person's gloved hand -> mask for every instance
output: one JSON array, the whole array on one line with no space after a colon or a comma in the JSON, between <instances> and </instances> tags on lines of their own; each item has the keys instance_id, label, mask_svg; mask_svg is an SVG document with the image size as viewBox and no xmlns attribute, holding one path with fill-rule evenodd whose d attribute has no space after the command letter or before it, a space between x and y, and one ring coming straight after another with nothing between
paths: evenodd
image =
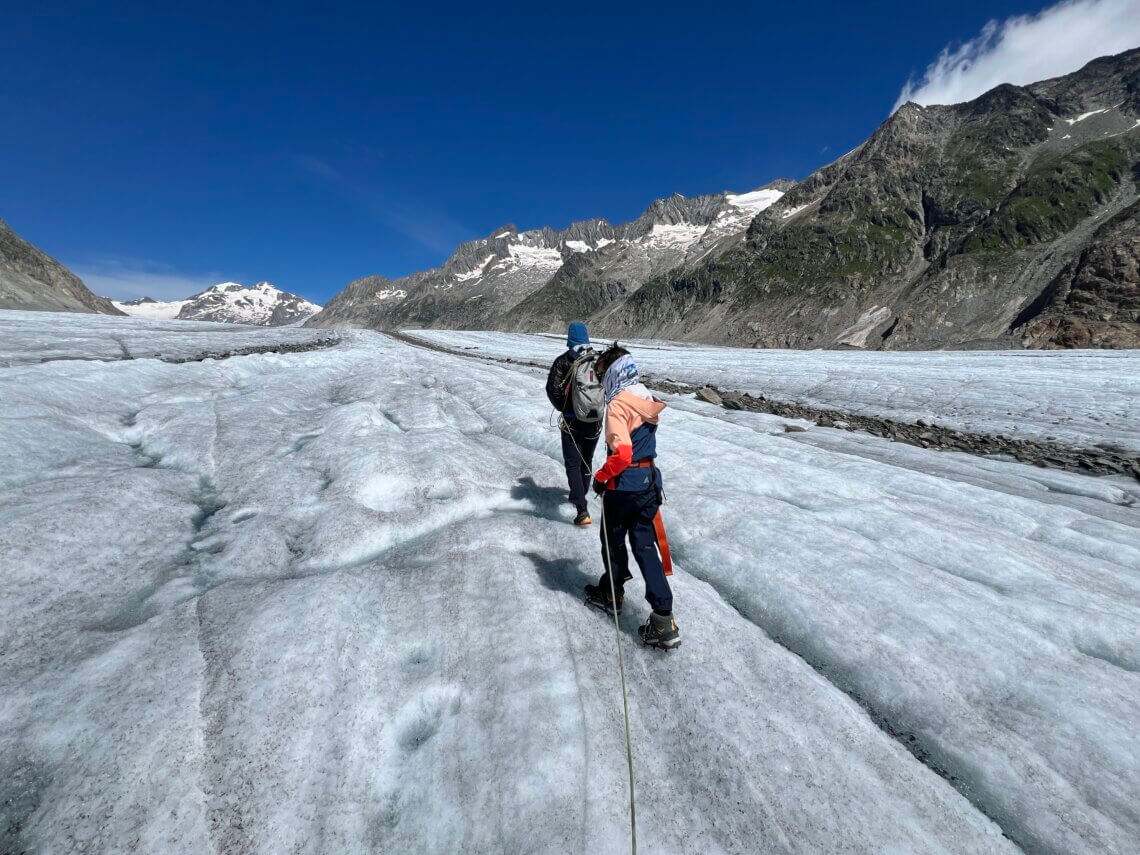
<instances>
[{"instance_id":1,"label":"person's gloved hand","mask_svg":"<svg viewBox=\"0 0 1140 855\"><path fill-rule=\"evenodd\" d=\"M598 497L604 496L608 488L608 483L595 478L593 481L593 491Z\"/></svg>"}]
</instances>

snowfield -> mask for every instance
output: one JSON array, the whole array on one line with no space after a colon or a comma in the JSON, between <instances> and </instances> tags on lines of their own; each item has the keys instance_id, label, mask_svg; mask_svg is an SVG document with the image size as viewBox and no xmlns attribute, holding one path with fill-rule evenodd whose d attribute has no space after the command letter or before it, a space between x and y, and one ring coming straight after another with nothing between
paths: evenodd
<instances>
[{"instance_id":1,"label":"snowfield","mask_svg":"<svg viewBox=\"0 0 1140 855\"><path fill-rule=\"evenodd\" d=\"M540 371L432 352L359 330L332 349L175 364L144 358L92 361L92 352L191 350L215 325L2 312L5 358L0 374L0 852L624 852L630 847L624 744L612 622L581 605L581 587L601 571L597 533L571 527L557 434L549 425ZM671 655L639 646L635 627L647 615L640 578L630 583L621 628L629 685L641 852L1128 853L1140 837L1140 501L1138 485L893 444L865 435L816 428L787 435L779 418L725 410L672 396L659 436L682 648ZM671 376L697 370L681 346L670 351ZM306 330L251 330L267 338Z\"/></svg>"},{"instance_id":2,"label":"snowfield","mask_svg":"<svg viewBox=\"0 0 1140 855\"><path fill-rule=\"evenodd\" d=\"M142 303L136 303L129 301L112 301L113 305L130 317L154 320L172 320L177 318L183 307L190 303L191 299L146 302Z\"/></svg>"},{"instance_id":3,"label":"snowfield","mask_svg":"<svg viewBox=\"0 0 1140 855\"><path fill-rule=\"evenodd\" d=\"M655 341L635 341L629 346L637 352L639 365L649 374L682 382L709 384L786 401L911 422L919 419L960 430L1058 441L1087 449L1103 442L1140 454L1140 350L865 352L850 350L755 350ZM564 336L410 329L408 333L430 343L492 356L551 362L563 348Z\"/></svg>"}]
</instances>

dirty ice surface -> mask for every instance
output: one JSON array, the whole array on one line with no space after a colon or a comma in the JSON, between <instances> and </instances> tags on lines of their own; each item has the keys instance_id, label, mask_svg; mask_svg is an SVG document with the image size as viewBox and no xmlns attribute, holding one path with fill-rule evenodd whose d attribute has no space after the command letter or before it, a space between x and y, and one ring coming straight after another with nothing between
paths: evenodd
<instances>
[{"instance_id":1,"label":"dirty ice surface","mask_svg":"<svg viewBox=\"0 0 1140 855\"><path fill-rule=\"evenodd\" d=\"M71 359L92 360L118 360L155 357L170 359L183 359L206 353L218 353L276 344L296 345L329 338L329 331L296 327L277 327L267 330L261 327L235 324L111 317L92 314L0 311L0 367Z\"/></svg>"},{"instance_id":2,"label":"dirty ice surface","mask_svg":"<svg viewBox=\"0 0 1140 855\"><path fill-rule=\"evenodd\" d=\"M871 352L742 349L656 341L631 343L645 372L683 382L709 384L786 401L911 422L919 420L961 430L1058 441L1087 449L1101 443L1140 454L1140 350ZM436 344L497 356L550 361L564 348L564 336L427 330L408 332Z\"/></svg>"},{"instance_id":3,"label":"dirty ice surface","mask_svg":"<svg viewBox=\"0 0 1140 855\"><path fill-rule=\"evenodd\" d=\"M597 531L570 526L556 433L549 429L541 373L409 347L371 332L352 332L334 349L189 363L64 361L0 367L0 852L628 852L626 777L612 622L581 605L580 588L600 571ZM630 583L621 626L629 683L642 852L1129 852L1139 836L1140 526L1137 485L915 448L830 429L785 435L780 418L722 410L676 396L659 432L682 649L669 655L638 646L634 631L647 612L639 579ZM85 318L90 336L131 333L145 346L139 322ZM58 315L12 320L28 341L50 341Z\"/></svg>"}]
</instances>

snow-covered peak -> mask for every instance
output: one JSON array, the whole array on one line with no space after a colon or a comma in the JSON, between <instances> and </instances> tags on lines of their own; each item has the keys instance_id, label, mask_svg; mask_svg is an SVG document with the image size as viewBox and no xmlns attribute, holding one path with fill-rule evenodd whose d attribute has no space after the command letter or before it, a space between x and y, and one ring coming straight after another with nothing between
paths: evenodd
<instances>
[{"instance_id":1,"label":"snow-covered peak","mask_svg":"<svg viewBox=\"0 0 1140 855\"><path fill-rule=\"evenodd\" d=\"M235 282L219 283L185 300L169 301L155 301L149 298L114 303L120 310L131 316L152 319L198 320L270 326L289 324L315 314L321 307L297 295L282 291L265 280L249 287Z\"/></svg>"}]
</instances>

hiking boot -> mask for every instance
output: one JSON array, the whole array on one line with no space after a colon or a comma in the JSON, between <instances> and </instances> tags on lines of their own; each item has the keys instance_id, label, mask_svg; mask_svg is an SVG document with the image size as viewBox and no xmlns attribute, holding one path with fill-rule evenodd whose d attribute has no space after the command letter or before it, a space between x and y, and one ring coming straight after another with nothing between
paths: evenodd
<instances>
[{"instance_id":1,"label":"hiking boot","mask_svg":"<svg viewBox=\"0 0 1140 855\"><path fill-rule=\"evenodd\" d=\"M639 638L647 645L666 650L674 648L680 645L681 639L679 631L672 614L664 615L652 612L645 625L638 627Z\"/></svg>"},{"instance_id":2,"label":"hiking boot","mask_svg":"<svg viewBox=\"0 0 1140 855\"><path fill-rule=\"evenodd\" d=\"M615 614L620 615L622 610L623 594L619 589L617 593L616 610L614 606L614 602L611 597L611 592L608 584L587 584L585 588L585 600L586 604L602 611L611 616Z\"/></svg>"},{"instance_id":3,"label":"hiking boot","mask_svg":"<svg viewBox=\"0 0 1140 855\"><path fill-rule=\"evenodd\" d=\"M592 524L592 520L588 512L584 510L577 514L573 522L574 526L584 527Z\"/></svg>"}]
</instances>

